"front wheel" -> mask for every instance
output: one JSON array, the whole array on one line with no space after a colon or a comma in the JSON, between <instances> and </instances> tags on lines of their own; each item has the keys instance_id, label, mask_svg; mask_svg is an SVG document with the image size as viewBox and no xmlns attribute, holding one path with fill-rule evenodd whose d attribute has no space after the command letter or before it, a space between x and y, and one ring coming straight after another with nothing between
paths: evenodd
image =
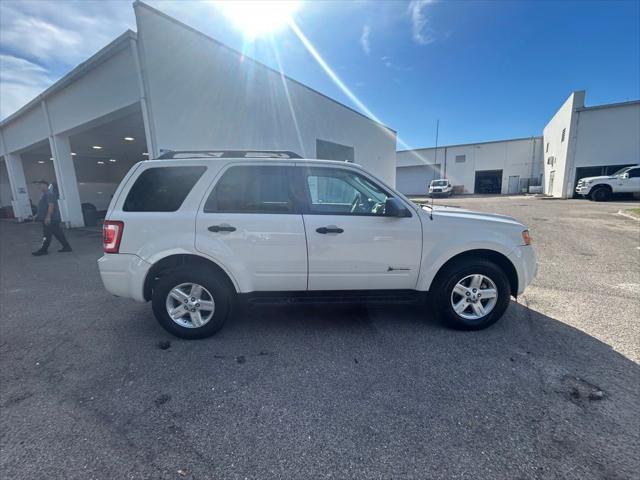
<instances>
[{"instance_id":1,"label":"front wheel","mask_svg":"<svg viewBox=\"0 0 640 480\"><path fill-rule=\"evenodd\" d=\"M607 201L611 196L611 190L605 187L597 187L591 194L591 199L598 202Z\"/></svg>"},{"instance_id":2,"label":"front wheel","mask_svg":"<svg viewBox=\"0 0 640 480\"><path fill-rule=\"evenodd\" d=\"M452 328L468 330L478 330L490 326L501 318L509 304L510 298L510 285L507 277L501 268L491 262L480 260L473 260L462 262L458 262L450 266L436 278L434 301L437 312L442 320Z\"/></svg>"},{"instance_id":3,"label":"front wheel","mask_svg":"<svg viewBox=\"0 0 640 480\"><path fill-rule=\"evenodd\" d=\"M153 312L159 323L169 332L179 337L187 339L205 338L212 335L222 328L231 311L233 297L234 293L228 286L216 273L205 268L178 269L161 277L154 286L152 300Z\"/></svg>"}]
</instances>

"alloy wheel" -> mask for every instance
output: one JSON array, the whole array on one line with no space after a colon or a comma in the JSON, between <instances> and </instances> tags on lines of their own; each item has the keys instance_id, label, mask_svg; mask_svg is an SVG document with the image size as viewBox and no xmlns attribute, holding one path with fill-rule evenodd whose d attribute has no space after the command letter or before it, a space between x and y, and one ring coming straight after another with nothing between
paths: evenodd
<instances>
[{"instance_id":1,"label":"alloy wheel","mask_svg":"<svg viewBox=\"0 0 640 480\"><path fill-rule=\"evenodd\" d=\"M186 328L198 328L203 326L209 322L213 316L215 309L215 304L212 294L204 287L195 283L183 283L171 289L167 296L166 303L167 312L170 318L177 324Z\"/></svg>"},{"instance_id":2,"label":"alloy wheel","mask_svg":"<svg viewBox=\"0 0 640 480\"><path fill-rule=\"evenodd\" d=\"M494 308L497 302L498 292L496 285L490 278L485 275L479 274L474 274L463 277L454 287L451 294L451 305L456 314L465 319L470 320L480 320L489 314Z\"/></svg>"}]
</instances>

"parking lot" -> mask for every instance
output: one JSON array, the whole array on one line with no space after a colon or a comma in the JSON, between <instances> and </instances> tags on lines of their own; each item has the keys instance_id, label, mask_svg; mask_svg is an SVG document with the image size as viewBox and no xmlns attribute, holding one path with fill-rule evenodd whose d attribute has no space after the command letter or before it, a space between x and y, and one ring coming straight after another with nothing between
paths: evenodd
<instances>
[{"instance_id":1,"label":"parking lot","mask_svg":"<svg viewBox=\"0 0 640 480\"><path fill-rule=\"evenodd\" d=\"M298 478L533 479L632 479L640 472L640 366L640 222L617 214L619 209L639 206L629 202L596 203L579 200L547 200L529 197L453 198L434 202L508 214L529 223L540 263L538 278L498 324L482 332L460 332L444 329L422 307L305 307L243 307L217 336L202 341L186 341L171 337L155 322L149 305L109 296L102 287L95 262L101 254L100 234L87 231L70 231L73 254L54 253L36 259L29 254L39 244L39 226L0 223L0 471L5 479L99 478L236 479Z\"/></svg>"}]
</instances>

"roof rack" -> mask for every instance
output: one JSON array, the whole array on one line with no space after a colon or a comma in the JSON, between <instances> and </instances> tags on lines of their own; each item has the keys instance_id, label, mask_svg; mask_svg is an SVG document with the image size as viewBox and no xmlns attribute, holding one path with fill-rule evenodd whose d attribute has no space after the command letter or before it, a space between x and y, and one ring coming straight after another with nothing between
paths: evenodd
<instances>
[{"instance_id":1,"label":"roof rack","mask_svg":"<svg viewBox=\"0 0 640 480\"><path fill-rule=\"evenodd\" d=\"M158 159L198 158L266 158L289 159L301 159L301 156L291 151L263 150L178 150L176 151L168 151L160 155Z\"/></svg>"}]
</instances>

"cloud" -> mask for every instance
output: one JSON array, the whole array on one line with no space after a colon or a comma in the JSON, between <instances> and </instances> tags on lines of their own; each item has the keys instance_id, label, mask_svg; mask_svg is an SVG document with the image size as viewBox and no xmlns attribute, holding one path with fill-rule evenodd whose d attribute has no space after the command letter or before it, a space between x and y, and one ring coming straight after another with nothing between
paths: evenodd
<instances>
[{"instance_id":1,"label":"cloud","mask_svg":"<svg viewBox=\"0 0 640 480\"><path fill-rule=\"evenodd\" d=\"M368 25L364 25L362 31L360 38L360 44L362 48L366 55L369 55L371 51L370 44L370 39L371 27Z\"/></svg>"},{"instance_id":2,"label":"cloud","mask_svg":"<svg viewBox=\"0 0 640 480\"><path fill-rule=\"evenodd\" d=\"M52 1L22 2L3 0L0 4L0 52L2 56L0 78L0 119L21 107L77 65L98 51L126 30L134 27L135 23L132 8L124 2L68 1Z\"/></svg>"},{"instance_id":3,"label":"cloud","mask_svg":"<svg viewBox=\"0 0 640 480\"><path fill-rule=\"evenodd\" d=\"M39 94L50 85L53 81L48 71L42 67L36 64L24 59L9 55L0 54L0 94L0 118L3 118L17 110L28 101Z\"/></svg>"},{"instance_id":4,"label":"cloud","mask_svg":"<svg viewBox=\"0 0 640 480\"><path fill-rule=\"evenodd\" d=\"M415 42L420 45L426 45L435 41L433 30L428 25L428 20L425 14L426 7L434 2L434 0L412 0L409 5L408 10L412 24L412 37Z\"/></svg>"},{"instance_id":5,"label":"cloud","mask_svg":"<svg viewBox=\"0 0 640 480\"><path fill-rule=\"evenodd\" d=\"M405 72L413 71L413 67L409 66L404 66L396 65L389 56L384 56L380 57L380 59L387 68L398 71Z\"/></svg>"}]
</instances>

